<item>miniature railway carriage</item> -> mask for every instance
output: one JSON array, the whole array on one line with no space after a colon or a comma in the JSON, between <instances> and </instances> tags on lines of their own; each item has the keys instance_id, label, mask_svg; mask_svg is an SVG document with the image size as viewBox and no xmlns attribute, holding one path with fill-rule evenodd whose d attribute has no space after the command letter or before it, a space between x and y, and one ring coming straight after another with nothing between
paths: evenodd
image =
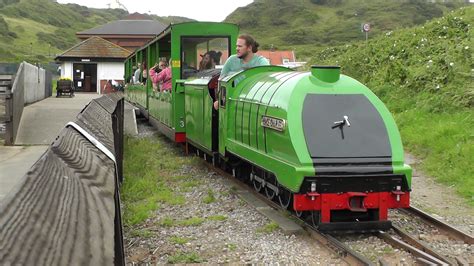
<instances>
[{"instance_id":1,"label":"miniature railway carriage","mask_svg":"<svg viewBox=\"0 0 474 266\"><path fill-rule=\"evenodd\" d=\"M173 140L186 143L186 147L194 150L208 160L227 168L237 177L253 184L254 188L279 203L282 207L294 210L297 215L306 217L321 230L369 230L389 228L388 208L408 208L411 177L411 168L404 164L401 139L393 118L382 102L366 87L352 78L340 74L340 67L312 67L310 72L299 72L276 66L263 66L250 69L219 79L219 67L234 50L238 28L230 24L194 22L172 25L147 46L126 61L126 67L130 76L131 66L142 59L146 53L148 62L154 62L160 57L172 58L173 89L171 93L153 93L149 83L147 87L131 86L126 93L129 101L136 103L159 129ZM212 50L219 50L223 56L215 69L197 69L199 56ZM212 108L215 100L220 104L217 111Z\"/></svg>"},{"instance_id":2,"label":"miniature railway carriage","mask_svg":"<svg viewBox=\"0 0 474 266\"><path fill-rule=\"evenodd\" d=\"M186 22L188 23L172 24L149 43L130 56L125 63L125 77L127 81L131 81L133 74L133 67L146 62L147 67L152 67L161 59L168 61L171 57L172 83L171 93L154 91L152 87L152 81L148 79L145 86L141 85L128 85L126 91L126 99L140 107L142 112L149 117L151 123L161 130L165 135L177 142L186 142L185 113L185 92L184 81L190 77L197 77L202 69L199 69L199 62L204 54L213 51L222 54L215 65L222 65L230 55L231 51L235 51L235 45L238 32L238 28L235 24L204 22Z\"/></svg>"}]
</instances>

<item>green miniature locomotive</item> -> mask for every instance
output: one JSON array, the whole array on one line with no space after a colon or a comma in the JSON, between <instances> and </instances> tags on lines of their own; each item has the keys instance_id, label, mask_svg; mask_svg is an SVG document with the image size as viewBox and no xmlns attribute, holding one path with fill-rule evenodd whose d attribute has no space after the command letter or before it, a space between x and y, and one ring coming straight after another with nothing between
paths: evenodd
<instances>
[{"instance_id":1,"label":"green miniature locomotive","mask_svg":"<svg viewBox=\"0 0 474 266\"><path fill-rule=\"evenodd\" d=\"M172 58L173 88L171 92L153 92L149 83L145 86L133 85L126 91L127 99L138 105L154 125L173 140L184 143L209 160L226 167L237 177L251 182L256 190L265 194L268 198L279 202L282 207L294 210L298 216L308 216L314 225L323 230L368 230L389 228L388 208L408 208L411 185L411 168L404 163L402 142L395 121L385 106L372 91L357 81L340 73L340 67L322 66L313 66L310 71L301 72L278 66L263 66L249 69L224 78L219 77L219 68L235 50L238 28L233 24L195 22L172 25L152 42L129 58L126 63L126 75L132 75L130 67L146 55L149 63L160 57ZM197 67L200 56L211 51L219 52L222 56L213 69L203 69ZM218 101L218 111L213 108L213 101Z\"/></svg>"}]
</instances>

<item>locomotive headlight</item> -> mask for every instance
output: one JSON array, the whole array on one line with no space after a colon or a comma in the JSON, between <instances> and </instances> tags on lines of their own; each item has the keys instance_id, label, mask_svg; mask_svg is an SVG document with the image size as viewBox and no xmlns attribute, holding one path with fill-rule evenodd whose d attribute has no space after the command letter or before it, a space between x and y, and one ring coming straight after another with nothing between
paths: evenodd
<instances>
[{"instance_id":1,"label":"locomotive headlight","mask_svg":"<svg viewBox=\"0 0 474 266\"><path fill-rule=\"evenodd\" d=\"M316 182L312 182L311 185L311 192L315 192L316 190Z\"/></svg>"}]
</instances>

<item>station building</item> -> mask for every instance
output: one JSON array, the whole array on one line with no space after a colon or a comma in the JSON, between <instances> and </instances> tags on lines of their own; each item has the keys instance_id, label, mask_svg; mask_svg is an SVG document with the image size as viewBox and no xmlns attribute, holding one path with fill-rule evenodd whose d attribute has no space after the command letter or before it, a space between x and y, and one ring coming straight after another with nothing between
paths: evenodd
<instances>
[{"instance_id":1,"label":"station building","mask_svg":"<svg viewBox=\"0 0 474 266\"><path fill-rule=\"evenodd\" d=\"M91 92L104 93L105 86L109 80L120 83L124 80L124 61L132 52L100 37L93 36L77 44L55 58L56 62L60 63L61 67L61 77L73 80L76 91L81 92Z\"/></svg>"},{"instance_id":2,"label":"station building","mask_svg":"<svg viewBox=\"0 0 474 266\"><path fill-rule=\"evenodd\" d=\"M61 66L61 77L73 80L76 90L80 92L91 92L104 93L105 86L109 80L120 83L124 80L124 62L127 57L137 49L154 38L168 26L144 15L135 13L128 16L122 20L113 21L103 25L87 30L76 33L76 36L82 41L54 58Z\"/></svg>"}]
</instances>

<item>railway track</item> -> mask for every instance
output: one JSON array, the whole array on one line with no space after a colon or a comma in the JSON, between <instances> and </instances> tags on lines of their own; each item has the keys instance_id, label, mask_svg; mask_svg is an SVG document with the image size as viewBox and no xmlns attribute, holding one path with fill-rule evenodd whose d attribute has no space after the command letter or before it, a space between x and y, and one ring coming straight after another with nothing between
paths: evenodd
<instances>
[{"instance_id":1,"label":"railway track","mask_svg":"<svg viewBox=\"0 0 474 266\"><path fill-rule=\"evenodd\" d=\"M452 265L473 265L474 255L472 251L474 248L474 238L470 235L438 219L415 207L409 207L411 208L398 210L394 214L394 229L404 240L415 245L420 249L446 263ZM421 240L414 239L413 235L417 236Z\"/></svg>"},{"instance_id":2,"label":"railway track","mask_svg":"<svg viewBox=\"0 0 474 266\"><path fill-rule=\"evenodd\" d=\"M368 237L374 236L382 240L393 249L403 250L411 256L408 260L414 261L418 264L423 265L468 265L465 259L457 257L451 258L420 241L398 226L392 225L391 230L386 232L382 231L367 233L360 233ZM304 219L291 213L292 218L298 221L298 222L310 236L336 254L349 265L391 265L385 259L379 258L375 261L352 248L345 241L340 239L341 236L347 236L347 234L337 233L338 234L320 232ZM406 213L419 217L431 225L435 226L456 240L469 244L473 241L472 237L457 229L433 217L418 209L412 207L399 212ZM207 159L207 168L226 178L236 187L248 191L264 202L272 208L279 211L289 213L285 210L282 210L279 204L269 199L263 194L256 191L249 185L234 177L232 174L212 165Z\"/></svg>"},{"instance_id":3,"label":"railway track","mask_svg":"<svg viewBox=\"0 0 474 266\"><path fill-rule=\"evenodd\" d=\"M300 222L300 224L311 237L323 245L343 259L348 265L373 265L370 261L363 256L353 250L342 242L337 239L329 234L322 233L308 224L302 219L294 215L291 216ZM232 185L236 187L247 191L251 193L259 199L263 201L272 208L279 211L283 211L280 207L276 202L271 201L262 194L257 192L249 187L248 185L235 178L229 173L221 169L214 166L208 162L206 165L209 169L228 179Z\"/></svg>"}]
</instances>

